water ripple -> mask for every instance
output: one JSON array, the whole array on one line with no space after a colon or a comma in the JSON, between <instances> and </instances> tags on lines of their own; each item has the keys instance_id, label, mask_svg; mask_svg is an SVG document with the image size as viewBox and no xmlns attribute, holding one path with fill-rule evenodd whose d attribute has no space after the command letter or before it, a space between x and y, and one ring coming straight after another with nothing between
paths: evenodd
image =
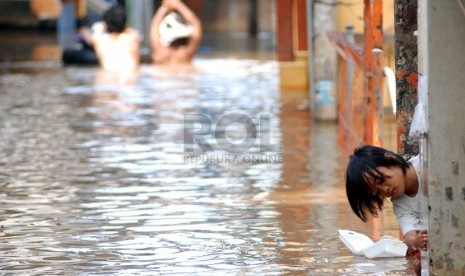
<instances>
[{"instance_id":1,"label":"water ripple","mask_svg":"<svg viewBox=\"0 0 465 276\"><path fill-rule=\"evenodd\" d=\"M294 274L341 274L386 272L395 273L409 268L407 260L371 261L352 256L337 238L337 229L351 227L361 232L367 226L355 221L347 209L337 172L337 162L325 162L320 151L331 151L335 146L334 129L322 129L321 150L313 153L307 110L297 110L300 99L293 99L297 94L282 94L279 90L278 63L271 61L209 59L197 59L194 68L174 72L145 64L137 76L111 76L95 68L62 68L48 65L31 73L13 73L0 76L1 93L0 112L0 250L0 271L9 274L42 275L154 275L262 274L271 275ZM270 135L267 146L255 144L240 149L241 153L225 153L218 147L202 152L196 147L186 144L185 114L202 114L213 123L234 111L258 120L264 113L269 117L259 132ZM205 143L243 139L246 127L218 128L230 133L217 139L211 133L203 136ZM287 115L281 110L295 110Z\"/></svg>"}]
</instances>

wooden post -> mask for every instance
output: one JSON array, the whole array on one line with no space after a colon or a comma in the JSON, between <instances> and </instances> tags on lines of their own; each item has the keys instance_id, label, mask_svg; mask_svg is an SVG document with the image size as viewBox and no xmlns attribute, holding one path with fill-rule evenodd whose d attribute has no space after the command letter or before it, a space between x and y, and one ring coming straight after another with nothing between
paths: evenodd
<instances>
[{"instance_id":1,"label":"wooden post","mask_svg":"<svg viewBox=\"0 0 465 276\"><path fill-rule=\"evenodd\" d=\"M203 14L202 12L203 10L203 0L190 0L186 2L191 9L197 16L197 17L202 18Z\"/></svg>"},{"instance_id":2,"label":"wooden post","mask_svg":"<svg viewBox=\"0 0 465 276\"><path fill-rule=\"evenodd\" d=\"M382 46L383 42L382 23L382 0L370 1L372 0L365 0L365 61L364 65L365 73L365 98L366 102L365 109L365 120L364 139L365 143L373 145L382 145L380 129L381 120L380 115L382 111L381 85L382 63Z\"/></svg>"},{"instance_id":3,"label":"wooden post","mask_svg":"<svg viewBox=\"0 0 465 276\"><path fill-rule=\"evenodd\" d=\"M279 61L294 61L293 47L292 24L292 2L295 0L276 0L276 8L277 20L276 29L277 37L277 55Z\"/></svg>"},{"instance_id":4,"label":"wooden post","mask_svg":"<svg viewBox=\"0 0 465 276\"><path fill-rule=\"evenodd\" d=\"M249 7L248 26L248 33L250 37L256 38L258 33L258 5L257 0L249 0Z\"/></svg>"},{"instance_id":5,"label":"wooden post","mask_svg":"<svg viewBox=\"0 0 465 276\"><path fill-rule=\"evenodd\" d=\"M298 51L307 51L307 41L308 43L307 34L307 24L306 19L307 21L306 9L307 11L306 4L306 0L295 0L295 11L296 17L295 15L296 34L297 44L296 42L297 50Z\"/></svg>"}]
</instances>

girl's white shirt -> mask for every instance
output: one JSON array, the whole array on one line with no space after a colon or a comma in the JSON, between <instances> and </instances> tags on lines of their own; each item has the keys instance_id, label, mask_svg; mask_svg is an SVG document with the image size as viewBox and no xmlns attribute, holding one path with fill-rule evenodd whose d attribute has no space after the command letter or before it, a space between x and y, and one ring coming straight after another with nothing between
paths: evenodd
<instances>
[{"instance_id":1,"label":"girl's white shirt","mask_svg":"<svg viewBox=\"0 0 465 276\"><path fill-rule=\"evenodd\" d=\"M427 229L426 222L421 218L420 207L420 195L422 191L420 183L421 183L420 174L420 160L418 155L414 157L407 161L412 164L414 168L417 175L418 183L418 190L415 196L411 197L405 194L399 197L391 198L391 202L393 203L393 209L403 234L404 234L412 230L420 230Z\"/></svg>"}]
</instances>

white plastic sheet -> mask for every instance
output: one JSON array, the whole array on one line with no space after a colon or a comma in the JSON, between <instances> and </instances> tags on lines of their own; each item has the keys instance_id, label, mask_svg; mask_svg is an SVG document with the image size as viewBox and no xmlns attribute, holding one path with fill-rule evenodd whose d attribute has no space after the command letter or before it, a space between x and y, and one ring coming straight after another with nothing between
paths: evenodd
<instances>
[{"instance_id":1,"label":"white plastic sheet","mask_svg":"<svg viewBox=\"0 0 465 276\"><path fill-rule=\"evenodd\" d=\"M428 101L427 80L427 76L420 75L418 85L418 102L415 108L414 113L411 124L409 134L411 137L418 138L422 137L426 135L428 131L427 111Z\"/></svg>"},{"instance_id":2,"label":"white plastic sheet","mask_svg":"<svg viewBox=\"0 0 465 276\"><path fill-rule=\"evenodd\" d=\"M400 257L405 257L408 248L407 245L399 240L389 236L383 236L378 242L373 242L368 236L349 230L339 230L339 237L342 242L350 249L352 253L359 255L363 255L368 258L372 259L373 258Z\"/></svg>"}]
</instances>

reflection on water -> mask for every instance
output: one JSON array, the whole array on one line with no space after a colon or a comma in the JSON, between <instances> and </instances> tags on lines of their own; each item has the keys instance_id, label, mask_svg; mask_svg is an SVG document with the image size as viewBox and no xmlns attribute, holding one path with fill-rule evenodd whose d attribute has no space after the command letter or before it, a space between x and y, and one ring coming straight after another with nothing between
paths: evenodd
<instances>
[{"instance_id":1,"label":"reflection on water","mask_svg":"<svg viewBox=\"0 0 465 276\"><path fill-rule=\"evenodd\" d=\"M94 68L62 68L52 63L12 63L8 72L0 76L0 240L0 268L4 273L35 275L86 275L109 274L116 275L249 274L342 275L389 274L412 275L411 264L403 258L378 260L370 260L352 255L338 239L337 229L350 229L368 234L375 240L384 234L396 236L398 229L391 212L373 223L363 224L349 210L345 196L335 126L322 124L312 125L309 119L305 93L279 92L277 63L269 61L198 59L194 67L173 71L169 69L145 65L136 76L110 76ZM253 146L249 150L263 158L258 162L230 162L220 158L222 153L210 152L216 159L193 159L198 153L186 155L184 151L184 115L191 113L207 114L213 121L232 111L240 112L255 119L261 114L268 114L269 143L279 145L260 150ZM279 155L280 159L266 159L273 155Z\"/></svg>"}]
</instances>

